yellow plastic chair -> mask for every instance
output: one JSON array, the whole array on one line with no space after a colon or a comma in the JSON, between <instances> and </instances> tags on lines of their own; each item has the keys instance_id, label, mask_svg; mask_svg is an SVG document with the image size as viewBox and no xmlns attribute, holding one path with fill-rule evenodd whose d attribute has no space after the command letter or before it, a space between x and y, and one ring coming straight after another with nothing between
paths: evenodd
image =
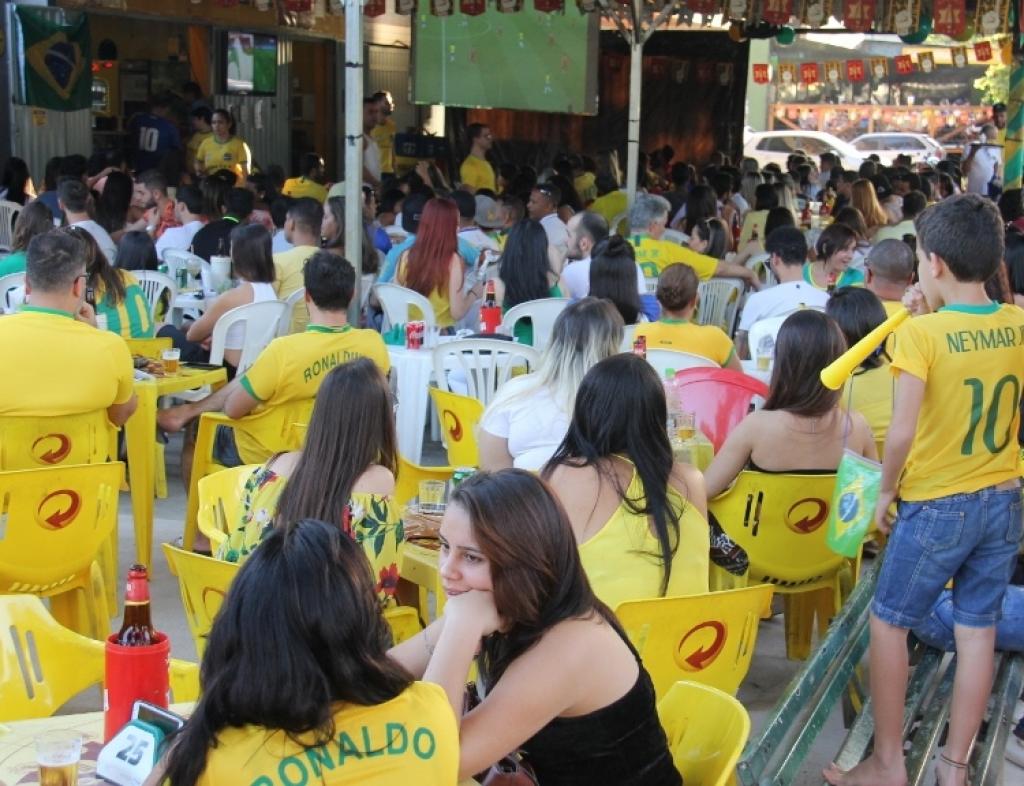
<instances>
[{"instance_id":1,"label":"yellow plastic chair","mask_svg":"<svg viewBox=\"0 0 1024 786\"><path fill-rule=\"evenodd\" d=\"M76 631L102 640L109 632L109 614L104 580L98 561L117 527L118 492L124 471L123 463L107 463L0 472L0 498L6 505L7 520L5 536L0 542L0 593L26 593L51 598L51 607L57 620Z\"/></svg>"},{"instance_id":2,"label":"yellow plastic chair","mask_svg":"<svg viewBox=\"0 0 1024 786\"><path fill-rule=\"evenodd\" d=\"M172 340L168 337L155 337L151 338L129 338L125 340L130 352L134 355L139 355L150 359L161 360L163 350L172 349Z\"/></svg>"},{"instance_id":3,"label":"yellow plastic chair","mask_svg":"<svg viewBox=\"0 0 1024 786\"><path fill-rule=\"evenodd\" d=\"M308 423L313 408L313 399L304 399L261 411L237 420L228 417L222 413L208 412L201 415L195 447L187 506L183 542L185 550L192 550L197 530L199 502L198 485L199 480L224 468L216 463L212 457L214 438L217 426L224 426L234 429L236 440L241 431L255 439L268 450L267 455L258 458L263 462L274 453L301 449L304 431L296 428L296 424Z\"/></svg>"},{"instance_id":4,"label":"yellow plastic chair","mask_svg":"<svg viewBox=\"0 0 1024 786\"><path fill-rule=\"evenodd\" d=\"M750 560L748 583L770 583L777 593L784 596L787 655L790 659L802 660L809 657L815 619L821 636L856 581L855 565L826 547L825 538L835 480L835 475L797 474L776 474L742 471L731 488L709 503L709 509L729 535L746 550Z\"/></svg>"},{"instance_id":5,"label":"yellow plastic chair","mask_svg":"<svg viewBox=\"0 0 1024 786\"><path fill-rule=\"evenodd\" d=\"M421 631L422 627L417 609L407 606L396 606L384 610L384 616L391 629L394 643L396 645L416 635Z\"/></svg>"},{"instance_id":6,"label":"yellow plastic chair","mask_svg":"<svg viewBox=\"0 0 1024 786\"><path fill-rule=\"evenodd\" d=\"M425 466L414 464L399 454L398 461L398 473L394 497L396 502L403 511L409 501L418 496L418 490L419 482L423 480L438 480L447 481L452 477L455 467L451 466Z\"/></svg>"},{"instance_id":7,"label":"yellow plastic chair","mask_svg":"<svg viewBox=\"0 0 1024 786\"><path fill-rule=\"evenodd\" d=\"M725 786L733 782L734 769L750 733L750 720L747 711L735 698L711 686L679 680L657 704L658 715L666 734L675 765L686 786Z\"/></svg>"},{"instance_id":8,"label":"yellow plastic chair","mask_svg":"<svg viewBox=\"0 0 1024 786\"><path fill-rule=\"evenodd\" d=\"M104 643L63 628L47 611L44 604L35 595L0 595L0 629L4 634L0 639L0 722L49 717L71 698L91 686L101 684L104 678ZM195 663L173 659L170 661L169 680L174 702L195 701L199 695L199 666Z\"/></svg>"},{"instance_id":9,"label":"yellow plastic chair","mask_svg":"<svg viewBox=\"0 0 1024 786\"><path fill-rule=\"evenodd\" d=\"M215 618L220 609L230 585L240 568L239 564L222 561L180 549L170 544L164 543L163 548L171 573L177 577L187 623L195 644L197 655L201 661L206 645L206 640Z\"/></svg>"},{"instance_id":10,"label":"yellow plastic chair","mask_svg":"<svg viewBox=\"0 0 1024 786\"><path fill-rule=\"evenodd\" d=\"M680 678L712 686L731 695L735 694L747 673L755 649L759 622L763 612L770 609L773 589L769 584L746 588L688 596L627 601L616 608L615 613L641 658L653 681L657 698L662 699Z\"/></svg>"},{"instance_id":11,"label":"yellow plastic chair","mask_svg":"<svg viewBox=\"0 0 1024 786\"><path fill-rule=\"evenodd\" d=\"M454 467L479 467L479 461L476 428L484 410L483 404L476 399L431 387L429 393L434 403L439 423L442 425L449 464Z\"/></svg>"},{"instance_id":12,"label":"yellow plastic chair","mask_svg":"<svg viewBox=\"0 0 1024 786\"><path fill-rule=\"evenodd\" d=\"M239 467L224 469L200 479L198 483L199 504L198 517L198 529L211 541L211 550L215 553L226 539L228 535L240 522L242 499L244 486L251 474L259 465L243 465Z\"/></svg>"}]
</instances>

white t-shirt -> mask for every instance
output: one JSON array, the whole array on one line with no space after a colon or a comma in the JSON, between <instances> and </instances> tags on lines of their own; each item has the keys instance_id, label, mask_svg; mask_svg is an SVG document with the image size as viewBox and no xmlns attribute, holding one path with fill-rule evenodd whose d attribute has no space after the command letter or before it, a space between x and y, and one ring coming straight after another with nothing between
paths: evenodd
<instances>
[{"instance_id":1,"label":"white t-shirt","mask_svg":"<svg viewBox=\"0 0 1024 786\"><path fill-rule=\"evenodd\" d=\"M177 250L188 251L192 244L194 236L204 225L202 221L196 220L180 226L167 229L156 242L155 246L158 258L162 260L164 250Z\"/></svg>"},{"instance_id":2,"label":"white t-shirt","mask_svg":"<svg viewBox=\"0 0 1024 786\"><path fill-rule=\"evenodd\" d=\"M382 174L380 150L375 140L367 136L365 138L367 143L364 148L364 169L379 182Z\"/></svg>"},{"instance_id":3,"label":"white t-shirt","mask_svg":"<svg viewBox=\"0 0 1024 786\"><path fill-rule=\"evenodd\" d=\"M968 193L976 193L988 196L988 185L994 174L996 165L1002 165L1002 149L994 145L981 145L976 147L976 151L971 161L967 174L968 183L967 188Z\"/></svg>"},{"instance_id":4,"label":"white t-shirt","mask_svg":"<svg viewBox=\"0 0 1024 786\"><path fill-rule=\"evenodd\" d=\"M748 332L753 324L762 319L782 315L801 307L824 308L828 300L828 293L818 289L802 281L792 281L778 284L751 294L743 308L738 329Z\"/></svg>"},{"instance_id":5,"label":"white t-shirt","mask_svg":"<svg viewBox=\"0 0 1024 786\"><path fill-rule=\"evenodd\" d=\"M480 424L481 428L494 436L507 439L509 452L517 469L538 470L549 460L567 432L571 415L561 410L547 388L539 388L518 396L535 382L535 375L531 374L511 379L500 389L495 400L484 414Z\"/></svg>"},{"instance_id":6,"label":"white t-shirt","mask_svg":"<svg viewBox=\"0 0 1024 786\"><path fill-rule=\"evenodd\" d=\"M117 249L113 240L104 228L93 220L84 220L72 224L88 231L95 239L100 249L104 254L111 265L115 265Z\"/></svg>"},{"instance_id":7,"label":"white t-shirt","mask_svg":"<svg viewBox=\"0 0 1024 786\"><path fill-rule=\"evenodd\" d=\"M553 246L564 251L568 246L569 240L568 230L566 225L559 217L556 213L551 213L540 219L540 223L544 229L547 235L549 245Z\"/></svg>"},{"instance_id":8,"label":"white t-shirt","mask_svg":"<svg viewBox=\"0 0 1024 786\"><path fill-rule=\"evenodd\" d=\"M562 279L568 291L564 293L565 296L574 299L585 297L589 294L591 257L574 261L568 260L562 272ZM642 295L647 293L645 277L641 268L636 265L638 293Z\"/></svg>"}]
</instances>

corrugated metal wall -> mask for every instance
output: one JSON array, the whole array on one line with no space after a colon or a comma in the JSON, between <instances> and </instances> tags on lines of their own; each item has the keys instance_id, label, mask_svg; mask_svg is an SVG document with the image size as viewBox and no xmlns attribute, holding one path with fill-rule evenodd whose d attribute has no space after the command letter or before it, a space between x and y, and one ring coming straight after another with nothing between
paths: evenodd
<instances>
[{"instance_id":1,"label":"corrugated metal wall","mask_svg":"<svg viewBox=\"0 0 1024 786\"><path fill-rule=\"evenodd\" d=\"M386 46L371 44L368 48L366 88L366 95L379 91L387 91L391 93L395 106L392 118L399 132L404 132L407 127L417 125L417 115L416 108L410 101L411 82L409 73L410 63L410 50L406 47Z\"/></svg>"},{"instance_id":2,"label":"corrugated metal wall","mask_svg":"<svg viewBox=\"0 0 1024 786\"><path fill-rule=\"evenodd\" d=\"M41 182L46 162L51 156L79 153L87 156L91 153L92 117L90 109L68 112L35 109L20 103L23 99L20 79L21 67L24 57L14 4L5 2L3 23L8 44L7 53L11 95L14 102L9 116L12 154L25 159L36 184ZM55 22L73 21L79 12L66 12L61 8L33 7Z\"/></svg>"},{"instance_id":3,"label":"corrugated metal wall","mask_svg":"<svg viewBox=\"0 0 1024 786\"><path fill-rule=\"evenodd\" d=\"M218 94L214 98L215 106L230 108L238 126L238 134L249 145L253 160L263 167L276 163L284 167L287 174L290 169L291 134L290 123L291 110L290 103L291 90L290 81L292 54L292 42L279 37L278 45L277 96L243 96Z\"/></svg>"}]
</instances>

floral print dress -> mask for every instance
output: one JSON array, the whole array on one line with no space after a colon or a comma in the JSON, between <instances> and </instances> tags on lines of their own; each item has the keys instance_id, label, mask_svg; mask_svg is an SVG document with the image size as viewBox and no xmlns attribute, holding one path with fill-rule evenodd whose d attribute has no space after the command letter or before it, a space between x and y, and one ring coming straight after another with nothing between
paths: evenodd
<instances>
[{"instance_id":1,"label":"floral print dress","mask_svg":"<svg viewBox=\"0 0 1024 786\"><path fill-rule=\"evenodd\" d=\"M363 492L354 492L343 515L342 528L363 550L369 560L377 581L376 590L383 606L396 605L395 594L399 577L399 546L404 539L403 523L392 499L387 496ZM245 560L271 531L278 501L286 481L271 468L273 460L253 470L243 489L241 521L217 551L216 558L226 561L239 563Z\"/></svg>"}]
</instances>

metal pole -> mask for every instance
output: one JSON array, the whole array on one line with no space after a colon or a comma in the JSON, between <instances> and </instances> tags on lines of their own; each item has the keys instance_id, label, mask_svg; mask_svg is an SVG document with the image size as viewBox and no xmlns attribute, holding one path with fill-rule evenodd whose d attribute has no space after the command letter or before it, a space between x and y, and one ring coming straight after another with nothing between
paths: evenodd
<instances>
[{"instance_id":1,"label":"metal pole","mask_svg":"<svg viewBox=\"0 0 1024 786\"><path fill-rule=\"evenodd\" d=\"M643 39L641 32L634 25L630 41L630 67L629 108L627 131L627 193L628 205L632 207L636 195L638 176L640 133L640 113L642 93L642 73Z\"/></svg>"},{"instance_id":2,"label":"metal pole","mask_svg":"<svg viewBox=\"0 0 1024 786\"><path fill-rule=\"evenodd\" d=\"M349 321L358 326L361 298L361 262L363 230L362 221L363 122L363 17L361 0L345 0L345 168L345 237L344 244L345 256L355 270L355 289L349 309Z\"/></svg>"}]
</instances>

